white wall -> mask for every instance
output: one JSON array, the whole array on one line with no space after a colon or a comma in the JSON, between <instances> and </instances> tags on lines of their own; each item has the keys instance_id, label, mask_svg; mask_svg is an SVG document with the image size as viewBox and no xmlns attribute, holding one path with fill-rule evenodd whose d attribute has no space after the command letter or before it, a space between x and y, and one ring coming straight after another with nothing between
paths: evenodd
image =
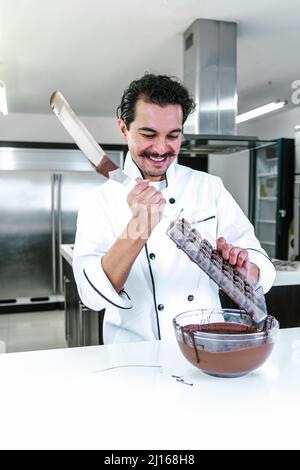
<instances>
[{"instance_id":1,"label":"white wall","mask_svg":"<svg viewBox=\"0 0 300 470\"><path fill-rule=\"evenodd\" d=\"M296 106L285 111L271 113L271 114L242 123L237 126L237 134L240 135L257 136L261 140L265 139L269 140L282 137L289 138L294 138L294 128L296 125L300 125L300 107Z\"/></svg>"},{"instance_id":2,"label":"white wall","mask_svg":"<svg viewBox=\"0 0 300 470\"><path fill-rule=\"evenodd\" d=\"M72 140L54 115L50 114L24 114L10 113L6 116L0 116L0 140L46 142L72 142ZM271 139L281 137L294 137L294 127L300 124L300 105L293 108L240 124L237 127L237 135L258 136L259 139ZM118 130L115 117L83 117L82 120L97 141L104 143L123 143Z\"/></svg>"},{"instance_id":3,"label":"white wall","mask_svg":"<svg viewBox=\"0 0 300 470\"><path fill-rule=\"evenodd\" d=\"M0 140L15 141L48 142L73 143L72 139L54 115L49 114L24 114L10 113L6 116L0 116ZM115 144L124 143L119 134L116 118L110 117L84 117L81 119L91 133L99 143Z\"/></svg>"},{"instance_id":4,"label":"white wall","mask_svg":"<svg viewBox=\"0 0 300 470\"><path fill-rule=\"evenodd\" d=\"M209 155L208 164L208 172L222 178L222 180L226 188L238 203L244 213L248 216L248 206L249 184L249 150L241 152L238 152L231 155L215 155L213 154Z\"/></svg>"}]
</instances>

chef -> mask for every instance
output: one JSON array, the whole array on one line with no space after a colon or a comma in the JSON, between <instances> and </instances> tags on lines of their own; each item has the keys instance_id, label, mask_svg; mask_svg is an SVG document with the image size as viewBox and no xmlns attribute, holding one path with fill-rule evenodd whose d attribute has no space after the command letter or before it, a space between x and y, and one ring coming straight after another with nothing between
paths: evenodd
<instances>
[{"instance_id":1,"label":"chef","mask_svg":"<svg viewBox=\"0 0 300 470\"><path fill-rule=\"evenodd\" d=\"M146 74L141 78L133 81L125 91L118 109L118 123L121 134L129 148L123 171L134 181L127 188L112 180L108 180L88 194L79 209L73 261L74 274L81 299L86 306L97 311L105 308L103 332L104 343L124 342L174 338L172 320L178 313L199 308L219 308L220 304L217 285L183 253L165 233L171 220L183 209L184 215L203 236L210 241L230 264L240 271L255 288L262 286L264 293L269 290L275 278L275 269L256 237L252 225L224 186L220 178L179 165L175 161L180 150L184 123L195 106L187 91L180 82L168 76Z\"/></svg>"}]
</instances>

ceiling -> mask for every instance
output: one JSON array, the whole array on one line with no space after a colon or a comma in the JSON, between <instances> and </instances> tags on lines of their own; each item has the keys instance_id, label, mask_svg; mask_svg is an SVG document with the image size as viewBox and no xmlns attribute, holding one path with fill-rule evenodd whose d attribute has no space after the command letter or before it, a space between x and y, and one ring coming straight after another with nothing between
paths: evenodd
<instances>
[{"instance_id":1,"label":"ceiling","mask_svg":"<svg viewBox=\"0 0 300 470\"><path fill-rule=\"evenodd\" d=\"M6 81L9 112L24 113L49 113L49 95L56 89L61 91L79 114L89 116L113 116L123 91L130 81L142 75L145 71L170 74L182 77L183 59L182 34L196 18L206 18L238 22L238 78L239 112L245 111L273 99L290 99L292 93L291 84L293 80L300 79L300 73L297 47L300 43L300 0L175 0L0 0L0 79Z\"/></svg>"}]
</instances>

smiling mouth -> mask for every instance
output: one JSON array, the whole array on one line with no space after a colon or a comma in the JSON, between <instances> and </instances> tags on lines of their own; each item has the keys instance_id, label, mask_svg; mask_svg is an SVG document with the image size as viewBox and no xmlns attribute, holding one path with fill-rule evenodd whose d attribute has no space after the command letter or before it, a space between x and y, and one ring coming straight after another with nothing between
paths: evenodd
<instances>
[{"instance_id":1,"label":"smiling mouth","mask_svg":"<svg viewBox=\"0 0 300 470\"><path fill-rule=\"evenodd\" d=\"M153 161L157 162L161 162L165 160L166 160L167 157L160 157L148 156L145 158L148 158Z\"/></svg>"},{"instance_id":2,"label":"smiling mouth","mask_svg":"<svg viewBox=\"0 0 300 470\"><path fill-rule=\"evenodd\" d=\"M167 152L164 154L160 155L150 152L146 151L142 153L141 156L151 160L152 161L158 163L166 161L169 158L167 157L172 157L174 156L172 152Z\"/></svg>"}]
</instances>

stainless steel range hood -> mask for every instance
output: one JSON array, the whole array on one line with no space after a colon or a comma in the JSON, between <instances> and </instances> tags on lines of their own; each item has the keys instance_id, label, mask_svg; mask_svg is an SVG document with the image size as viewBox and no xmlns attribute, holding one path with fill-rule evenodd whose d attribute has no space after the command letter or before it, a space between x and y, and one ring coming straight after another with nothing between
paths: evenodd
<instances>
[{"instance_id":1,"label":"stainless steel range hood","mask_svg":"<svg viewBox=\"0 0 300 470\"><path fill-rule=\"evenodd\" d=\"M198 19L184 32L184 83L196 101L197 107L186 126L190 134L216 134L233 135L237 132L235 122L237 111L236 43L237 23L202 19Z\"/></svg>"},{"instance_id":2,"label":"stainless steel range hood","mask_svg":"<svg viewBox=\"0 0 300 470\"><path fill-rule=\"evenodd\" d=\"M237 23L202 19L197 19L184 33L184 69L183 80L185 85L196 101L196 110L187 120L184 127L184 140L181 153L193 156L215 153L229 154L263 145L255 136L236 136L237 92L236 56L237 42Z\"/></svg>"},{"instance_id":3,"label":"stainless steel range hood","mask_svg":"<svg viewBox=\"0 0 300 470\"><path fill-rule=\"evenodd\" d=\"M193 134L185 134L180 153L181 155L198 156L212 154L229 154L261 148L263 146L268 146L273 142L267 141L260 141L254 136L239 136L217 135Z\"/></svg>"}]
</instances>

